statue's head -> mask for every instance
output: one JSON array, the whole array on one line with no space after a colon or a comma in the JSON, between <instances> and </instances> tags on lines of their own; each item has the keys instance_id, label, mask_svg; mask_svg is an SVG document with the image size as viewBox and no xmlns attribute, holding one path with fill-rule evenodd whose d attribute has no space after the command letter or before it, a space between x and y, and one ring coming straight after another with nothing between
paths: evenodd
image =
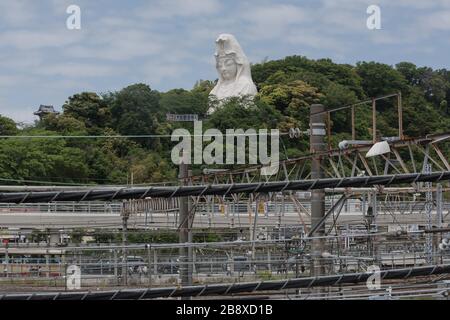
<instances>
[{"instance_id":1,"label":"statue's head","mask_svg":"<svg viewBox=\"0 0 450 320\"><path fill-rule=\"evenodd\" d=\"M228 81L233 80L240 76L243 68L249 65L248 60L239 44L234 36L230 34L221 34L216 41L216 51L215 55L216 59L216 67L219 74L222 80Z\"/></svg>"},{"instance_id":2,"label":"statue's head","mask_svg":"<svg viewBox=\"0 0 450 320\"><path fill-rule=\"evenodd\" d=\"M218 72L221 76L223 80L228 81L230 81L236 79L236 77L238 70L238 66L233 56L222 56L216 58L216 67Z\"/></svg>"},{"instance_id":3,"label":"statue's head","mask_svg":"<svg viewBox=\"0 0 450 320\"><path fill-rule=\"evenodd\" d=\"M221 34L216 41L216 52L215 50L216 67L219 77L217 84L210 92L210 96L220 101L231 97L244 96L255 96L257 93L257 89L251 78L250 64L248 59L234 36L230 34Z\"/></svg>"}]
</instances>

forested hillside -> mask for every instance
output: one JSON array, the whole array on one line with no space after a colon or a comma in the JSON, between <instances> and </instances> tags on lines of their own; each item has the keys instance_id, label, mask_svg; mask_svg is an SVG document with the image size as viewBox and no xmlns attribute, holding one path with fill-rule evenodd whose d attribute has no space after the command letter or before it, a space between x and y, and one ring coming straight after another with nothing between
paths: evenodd
<instances>
[{"instance_id":1,"label":"forested hillside","mask_svg":"<svg viewBox=\"0 0 450 320\"><path fill-rule=\"evenodd\" d=\"M406 136L417 137L432 133L450 131L450 71L419 67L411 63L403 62L393 66L372 62L361 62L356 65L336 64L327 59L312 60L299 56L291 56L281 60L264 62L252 66L252 73L259 92L253 106L246 108L237 100L230 101L210 117L204 117L207 110L208 94L215 84L211 81L199 81L192 90L174 89L167 92L159 92L144 84L133 84L119 91L102 94L84 92L71 96L62 107L63 111L59 116L51 115L31 126L18 129L11 119L0 117L0 135L116 135L171 134L174 129L180 127L191 128L189 124L166 121L166 113L197 113L204 121L204 129L213 127L224 131L228 128L278 128L283 131L293 127L308 128L308 105L320 102L330 109L354 103L372 97L401 92L403 97L404 128ZM83 138L71 139L16 139L6 138L0 139L0 177L2 184L15 184L22 180L88 184L129 184L132 171L134 184L167 181L175 179L177 170L170 160L170 150L176 144L166 137L126 139L120 138L96 139ZM379 102L377 126L381 136L397 135L398 118L394 99ZM370 139L371 110L368 104L356 109L357 139ZM344 111L332 115L334 141L350 137L350 112ZM308 153L307 137L297 140L285 140L286 152L289 157Z\"/></svg>"}]
</instances>

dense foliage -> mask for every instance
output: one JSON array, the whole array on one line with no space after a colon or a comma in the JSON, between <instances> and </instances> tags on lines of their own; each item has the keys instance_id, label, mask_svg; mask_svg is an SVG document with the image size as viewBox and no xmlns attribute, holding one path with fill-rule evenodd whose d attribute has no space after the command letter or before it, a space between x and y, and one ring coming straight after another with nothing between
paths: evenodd
<instances>
[{"instance_id":1,"label":"dense foliage","mask_svg":"<svg viewBox=\"0 0 450 320\"><path fill-rule=\"evenodd\" d=\"M233 99L211 116L204 119L203 129L218 128L223 132L228 128L278 128L284 132L291 127L308 128L308 105L321 102L328 108L336 108L373 97L398 92L403 94L404 128L406 136L414 137L450 130L450 71L419 67L407 62L402 62L394 66L373 62L361 62L354 66L346 64L335 64L330 59L312 60L299 56L291 56L281 60L264 62L252 66L252 75L260 93L251 106L243 105L239 99ZM146 183L173 180L176 176L177 169L170 160L170 152L175 143L164 137L126 139L114 137L110 138L20 139L8 138L0 139L0 176L4 183L17 183L12 180L49 181L65 183L117 184L134 183ZM208 108L208 94L214 85L213 81L199 81L192 90L176 89L165 92L154 91L147 84L134 84L119 91L102 94L83 92L69 97L60 115L50 115L28 127L19 129L11 119L0 116L0 135L76 135L80 136L151 135L170 135L175 128L183 127L192 130L192 124L166 121L166 113L197 113L203 118ZM398 119L394 98L379 102L378 126L379 134L385 136L396 135ZM350 137L350 114L348 110L333 114L332 131L335 141ZM371 112L368 104L356 109L357 139L370 139ZM284 150L288 156L300 155L308 152L307 137L297 140L283 140ZM202 169L198 165L194 170Z\"/></svg>"}]
</instances>

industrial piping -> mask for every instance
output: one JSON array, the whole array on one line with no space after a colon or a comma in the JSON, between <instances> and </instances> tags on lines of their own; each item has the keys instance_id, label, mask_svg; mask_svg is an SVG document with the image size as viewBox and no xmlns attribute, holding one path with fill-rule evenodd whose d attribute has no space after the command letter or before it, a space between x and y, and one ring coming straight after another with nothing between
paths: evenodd
<instances>
[{"instance_id":1,"label":"industrial piping","mask_svg":"<svg viewBox=\"0 0 450 320\"><path fill-rule=\"evenodd\" d=\"M441 172L372 176L318 179L312 180L281 181L254 183L223 184L217 185L198 185L188 186L166 187L126 188L114 190L101 188L84 191L62 191L40 192L9 192L0 193L0 203L29 203L63 201L104 201L138 199L143 199L147 197L164 198L191 196L216 195L224 196L232 194L242 193L246 194L255 193L281 192L290 190L297 191L305 191L329 188L368 187L378 185L386 186L422 182L437 182L450 180L450 171L439 171Z\"/></svg>"}]
</instances>

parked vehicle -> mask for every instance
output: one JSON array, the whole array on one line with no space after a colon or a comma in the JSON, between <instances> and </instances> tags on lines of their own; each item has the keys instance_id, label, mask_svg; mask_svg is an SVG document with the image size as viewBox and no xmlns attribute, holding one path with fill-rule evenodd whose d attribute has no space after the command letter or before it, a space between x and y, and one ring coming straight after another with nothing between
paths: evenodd
<instances>
[{"instance_id":1,"label":"parked vehicle","mask_svg":"<svg viewBox=\"0 0 450 320\"><path fill-rule=\"evenodd\" d=\"M173 261L171 258L171 260L164 262L159 262L157 267L158 273L167 274L177 274L179 273L179 269L178 260L177 262L174 258Z\"/></svg>"}]
</instances>

